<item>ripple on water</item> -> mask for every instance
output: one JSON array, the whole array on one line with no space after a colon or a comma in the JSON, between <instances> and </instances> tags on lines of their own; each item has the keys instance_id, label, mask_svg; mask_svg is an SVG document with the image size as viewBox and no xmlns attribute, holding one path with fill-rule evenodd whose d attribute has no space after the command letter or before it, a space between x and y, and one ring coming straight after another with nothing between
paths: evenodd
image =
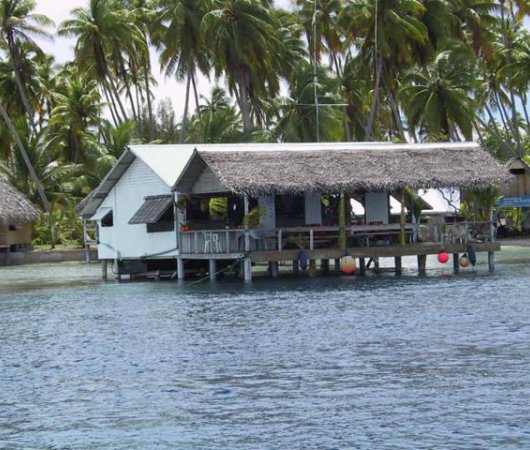
<instances>
[{"instance_id":1,"label":"ripple on water","mask_svg":"<svg viewBox=\"0 0 530 450\"><path fill-rule=\"evenodd\" d=\"M24 285L20 272L10 271L0 282L0 448L320 449L373 448L500 449L530 448L530 297L530 268L513 263L491 276L481 270L453 278L441 270L426 278L382 276L362 279L340 278L311 280L257 281L251 287L242 284L198 285L182 288L170 283L101 284L97 279L97 268L86 269L84 287L71 284L79 267L69 265L57 274L57 266L41 272L52 284ZM9 277L18 286L9 290Z\"/></svg>"}]
</instances>

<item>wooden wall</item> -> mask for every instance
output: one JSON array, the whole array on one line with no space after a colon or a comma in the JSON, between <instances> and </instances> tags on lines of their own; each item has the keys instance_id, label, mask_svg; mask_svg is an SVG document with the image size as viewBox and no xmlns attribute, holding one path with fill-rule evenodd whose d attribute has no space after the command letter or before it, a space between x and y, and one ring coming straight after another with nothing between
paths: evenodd
<instances>
[{"instance_id":1,"label":"wooden wall","mask_svg":"<svg viewBox=\"0 0 530 450\"><path fill-rule=\"evenodd\" d=\"M20 226L15 230L10 231L8 225L0 225L0 245L6 246L7 245L27 245L31 244L32 240L32 228L31 224L27 224L29 225Z\"/></svg>"},{"instance_id":2,"label":"wooden wall","mask_svg":"<svg viewBox=\"0 0 530 450\"><path fill-rule=\"evenodd\" d=\"M530 195L530 170L526 164L520 161L516 160L510 164L509 169L513 176L511 183L504 189L503 188L502 194L506 196L521 196Z\"/></svg>"},{"instance_id":3,"label":"wooden wall","mask_svg":"<svg viewBox=\"0 0 530 450\"><path fill-rule=\"evenodd\" d=\"M521 196L530 195L530 176L528 172L523 173L525 174L516 174L513 181L511 182L509 190L507 195L512 196Z\"/></svg>"}]
</instances>

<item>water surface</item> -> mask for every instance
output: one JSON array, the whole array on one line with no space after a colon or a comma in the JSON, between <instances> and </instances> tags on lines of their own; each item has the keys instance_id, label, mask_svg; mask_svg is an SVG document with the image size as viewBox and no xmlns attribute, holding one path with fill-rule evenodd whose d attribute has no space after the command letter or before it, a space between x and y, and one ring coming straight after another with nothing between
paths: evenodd
<instances>
[{"instance_id":1,"label":"water surface","mask_svg":"<svg viewBox=\"0 0 530 450\"><path fill-rule=\"evenodd\" d=\"M510 249L498 258L515 264L498 264L496 274L488 274L485 265L453 277L448 269L438 268L422 279L409 269L402 277L386 275L357 278L286 279L276 282L197 284L185 287L172 283L103 284L99 281L100 269L75 264L1 269L0 279L0 448L107 449L456 449L530 449L530 266L516 262L530 256L530 250Z\"/></svg>"}]
</instances>

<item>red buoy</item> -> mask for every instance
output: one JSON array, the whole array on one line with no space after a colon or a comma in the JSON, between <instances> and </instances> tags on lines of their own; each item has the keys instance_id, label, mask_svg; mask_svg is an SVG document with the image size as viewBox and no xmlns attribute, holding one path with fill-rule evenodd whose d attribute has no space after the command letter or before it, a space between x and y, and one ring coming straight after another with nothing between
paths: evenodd
<instances>
[{"instance_id":1,"label":"red buoy","mask_svg":"<svg viewBox=\"0 0 530 450\"><path fill-rule=\"evenodd\" d=\"M446 264L449 260L449 255L447 252L443 251L437 255L438 261L442 264Z\"/></svg>"}]
</instances>

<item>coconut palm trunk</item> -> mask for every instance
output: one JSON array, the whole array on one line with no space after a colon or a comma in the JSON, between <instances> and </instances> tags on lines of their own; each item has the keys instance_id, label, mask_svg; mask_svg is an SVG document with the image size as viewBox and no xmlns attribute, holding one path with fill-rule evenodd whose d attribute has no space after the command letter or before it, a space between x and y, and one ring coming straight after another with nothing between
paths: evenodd
<instances>
[{"instance_id":1,"label":"coconut palm trunk","mask_svg":"<svg viewBox=\"0 0 530 450\"><path fill-rule=\"evenodd\" d=\"M188 122L188 117L189 101L191 85L191 71L189 71L187 77L186 91L185 98L184 111L182 125L180 134L179 139L180 144L184 143L186 135Z\"/></svg>"},{"instance_id":2,"label":"coconut palm trunk","mask_svg":"<svg viewBox=\"0 0 530 450\"><path fill-rule=\"evenodd\" d=\"M37 128L34 117L35 113L28 100L23 84L20 69L20 59L18 53L18 49L11 34L10 33L7 37L8 46L10 55L11 58L15 76L15 81L28 118L29 123L32 130L35 136L37 135Z\"/></svg>"},{"instance_id":3,"label":"coconut palm trunk","mask_svg":"<svg viewBox=\"0 0 530 450\"><path fill-rule=\"evenodd\" d=\"M146 97L148 113L148 123L149 137L150 141L153 141L155 137L155 132L154 125L155 127L154 119L152 102L150 84L149 78L150 74L150 63L148 57L144 66L144 77L146 93Z\"/></svg>"},{"instance_id":4,"label":"coconut palm trunk","mask_svg":"<svg viewBox=\"0 0 530 450\"><path fill-rule=\"evenodd\" d=\"M113 95L118 105L122 115L122 116L126 122L127 119L127 114L125 110L124 106L121 100L117 87L111 74L107 72L107 80L111 89Z\"/></svg>"},{"instance_id":5,"label":"coconut palm trunk","mask_svg":"<svg viewBox=\"0 0 530 450\"><path fill-rule=\"evenodd\" d=\"M378 55L376 62L376 73L374 89L374 94L370 110L369 118L368 119L365 130L365 141L372 141L372 133L375 116L376 109L379 101L379 93L381 81L381 77L383 65L383 59L381 55Z\"/></svg>"},{"instance_id":6,"label":"coconut palm trunk","mask_svg":"<svg viewBox=\"0 0 530 450\"><path fill-rule=\"evenodd\" d=\"M123 120L119 113L114 97L113 92L107 81L108 80L103 80L103 90L106 98L109 104L109 107L113 113L114 118L115 116L116 125L123 123Z\"/></svg>"},{"instance_id":7,"label":"coconut palm trunk","mask_svg":"<svg viewBox=\"0 0 530 450\"><path fill-rule=\"evenodd\" d=\"M134 121L138 124L138 116L132 93L130 88L131 84L129 79L129 75L127 74L127 70L122 59L120 62L120 68L123 74L123 80L127 98L129 101Z\"/></svg>"},{"instance_id":8,"label":"coconut palm trunk","mask_svg":"<svg viewBox=\"0 0 530 450\"><path fill-rule=\"evenodd\" d=\"M250 113L250 109L248 95L248 90L247 75L243 72L241 72L238 77L239 99L239 104L243 120L243 124L245 133L251 132L253 127L252 121Z\"/></svg>"},{"instance_id":9,"label":"coconut palm trunk","mask_svg":"<svg viewBox=\"0 0 530 450\"><path fill-rule=\"evenodd\" d=\"M196 107L196 112L199 118L201 117L200 105L199 100L198 91L195 78L195 76L192 72L191 77L192 85L193 89Z\"/></svg>"},{"instance_id":10,"label":"coconut palm trunk","mask_svg":"<svg viewBox=\"0 0 530 450\"><path fill-rule=\"evenodd\" d=\"M44 191L44 189L36 174L36 173L30 161L26 151L18 133L15 128L10 118L2 104L0 104L0 114L3 118L12 136L20 151L29 173L31 177L35 183L37 191L41 199L45 211L49 213L51 210L50 204Z\"/></svg>"},{"instance_id":11,"label":"coconut palm trunk","mask_svg":"<svg viewBox=\"0 0 530 450\"><path fill-rule=\"evenodd\" d=\"M103 86L103 93L108 104L111 115L113 121L115 126L118 126L119 124L120 123L115 111L113 102L111 102L107 89Z\"/></svg>"}]
</instances>

